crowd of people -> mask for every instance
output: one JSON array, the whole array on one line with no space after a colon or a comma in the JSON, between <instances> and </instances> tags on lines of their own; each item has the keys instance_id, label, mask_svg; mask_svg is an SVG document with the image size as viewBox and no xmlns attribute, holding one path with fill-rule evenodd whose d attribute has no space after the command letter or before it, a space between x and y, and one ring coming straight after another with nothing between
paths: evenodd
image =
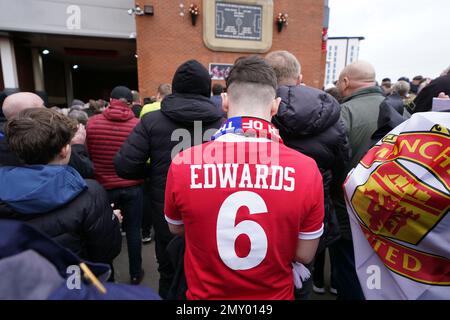
<instances>
[{"instance_id":1,"label":"crowd of people","mask_svg":"<svg viewBox=\"0 0 450 320\"><path fill-rule=\"evenodd\" d=\"M368 62L360 61L350 64L342 71L336 84L321 90L304 85L300 61L288 51L275 51L263 57L251 56L238 59L226 78L226 85L212 84L208 70L196 60L187 61L178 67L171 84L160 84L154 97L141 100L139 93L119 85L111 91L109 100L73 101L67 108L49 107L37 94L26 92L2 95L0 120L0 224L13 220L31 226L84 261L108 265L111 271L107 281L114 283L114 261L121 252L122 240L121 231L125 233L129 260L129 284L140 286L145 274L141 246L154 240L159 276L158 296L165 299L309 299L312 291L325 294L324 261L328 249L331 265L331 282L329 290L340 299L361 300L365 298L355 267L355 255L349 216L342 186L348 174L380 139L417 112L431 112L434 98L450 99L450 70L435 79L416 76L411 82L406 76L393 83L387 77L378 85L374 67ZM0 255L0 270L4 258L9 255ZM45 279L36 282L45 288Z\"/></svg>"}]
</instances>

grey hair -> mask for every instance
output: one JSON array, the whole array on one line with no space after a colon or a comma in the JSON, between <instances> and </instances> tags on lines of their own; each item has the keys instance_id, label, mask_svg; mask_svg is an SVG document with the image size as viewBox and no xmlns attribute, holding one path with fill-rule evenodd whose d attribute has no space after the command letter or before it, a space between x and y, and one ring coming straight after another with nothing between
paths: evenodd
<instances>
[{"instance_id":1,"label":"grey hair","mask_svg":"<svg viewBox=\"0 0 450 320\"><path fill-rule=\"evenodd\" d=\"M75 120L79 123L83 124L85 127L87 123L89 118L87 113L81 110L73 109L68 113L68 117Z\"/></svg>"},{"instance_id":2,"label":"grey hair","mask_svg":"<svg viewBox=\"0 0 450 320\"><path fill-rule=\"evenodd\" d=\"M301 65L297 58L291 53L287 51L275 51L266 55L265 59L268 64L273 68L276 74L279 86L284 85L295 85L301 73Z\"/></svg>"},{"instance_id":3,"label":"grey hair","mask_svg":"<svg viewBox=\"0 0 450 320\"><path fill-rule=\"evenodd\" d=\"M410 91L411 88L409 83L405 81L399 81L393 85L392 90L393 92L397 92L400 96L407 96Z\"/></svg>"}]
</instances>

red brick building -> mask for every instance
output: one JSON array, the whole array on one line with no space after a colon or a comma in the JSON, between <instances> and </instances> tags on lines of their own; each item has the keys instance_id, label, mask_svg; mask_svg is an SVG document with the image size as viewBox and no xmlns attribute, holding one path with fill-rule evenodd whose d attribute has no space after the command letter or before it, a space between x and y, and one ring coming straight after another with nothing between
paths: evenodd
<instances>
[{"instance_id":1,"label":"red brick building","mask_svg":"<svg viewBox=\"0 0 450 320\"><path fill-rule=\"evenodd\" d=\"M208 67L210 63L217 63L232 64L238 57L250 54L242 50L244 52L229 52L213 51L206 46L204 41L205 13L203 9L204 1L216 1L214 0L191 0L187 1L177 0L164 1L146 0L136 0L140 7L153 6L154 15L146 15L136 16L138 67L139 87L143 97L154 95L159 83L171 83L172 76L179 65L189 59L196 59ZM326 53L322 49L324 18L324 2L316 0L275 0L273 4L273 15L272 19L273 27L272 45L268 51L281 50L288 50L298 57L302 65L302 71L305 83L311 86L320 88L323 84ZM288 13L288 25L279 33L275 21L279 13ZM199 8L199 13L195 27L192 23L189 8L190 4L196 4ZM240 2L231 0L226 2Z\"/></svg>"}]
</instances>

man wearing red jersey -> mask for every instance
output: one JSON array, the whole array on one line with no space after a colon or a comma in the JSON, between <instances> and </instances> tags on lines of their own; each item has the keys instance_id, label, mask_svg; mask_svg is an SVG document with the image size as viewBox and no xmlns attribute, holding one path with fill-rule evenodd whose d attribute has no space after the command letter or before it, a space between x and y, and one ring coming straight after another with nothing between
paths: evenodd
<instances>
[{"instance_id":1,"label":"man wearing red jersey","mask_svg":"<svg viewBox=\"0 0 450 320\"><path fill-rule=\"evenodd\" d=\"M165 213L171 232L185 236L186 245L184 265L188 289L187 299L294 299L294 285L292 273L292 262L310 263L316 251L319 239L323 231L323 189L321 175L314 160L284 146L276 130L270 123L271 118L277 111L281 99L276 99L277 80L273 69L258 57L240 58L231 71L227 81L228 94L223 96L224 109L228 112L229 120L213 137L211 142L186 150L174 158L167 177L165 208Z\"/></svg>"}]
</instances>

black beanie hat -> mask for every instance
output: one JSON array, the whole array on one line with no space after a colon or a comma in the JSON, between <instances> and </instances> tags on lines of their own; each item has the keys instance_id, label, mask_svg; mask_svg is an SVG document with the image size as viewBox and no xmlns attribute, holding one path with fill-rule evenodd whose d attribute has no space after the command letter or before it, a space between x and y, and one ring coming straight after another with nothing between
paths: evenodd
<instances>
[{"instance_id":1,"label":"black beanie hat","mask_svg":"<svg viewBox=\"0 0 450 320\"><path fill-rule=\"evenodd\" d=\"M177 70L173 78L172 84L172 88L174 93L185 94L197 94L202 95L206 97L210 97L211 93L211 78L207 69L201 64L195 60L189 60L181 65Z\"/></svg>"},{"instance_id":2,"label":"black beanie hat","mask_svg":"<svg viewBox=\"0 0 450 320\"><path fill-rule=\"evenodd\" d=\"M130 89L124 86L118 86L114 88L111 93L111 98L114 99L120 99L122 98L126 100L131 103L133 100L132 93Z\"/></svg>"}]
</instances>

